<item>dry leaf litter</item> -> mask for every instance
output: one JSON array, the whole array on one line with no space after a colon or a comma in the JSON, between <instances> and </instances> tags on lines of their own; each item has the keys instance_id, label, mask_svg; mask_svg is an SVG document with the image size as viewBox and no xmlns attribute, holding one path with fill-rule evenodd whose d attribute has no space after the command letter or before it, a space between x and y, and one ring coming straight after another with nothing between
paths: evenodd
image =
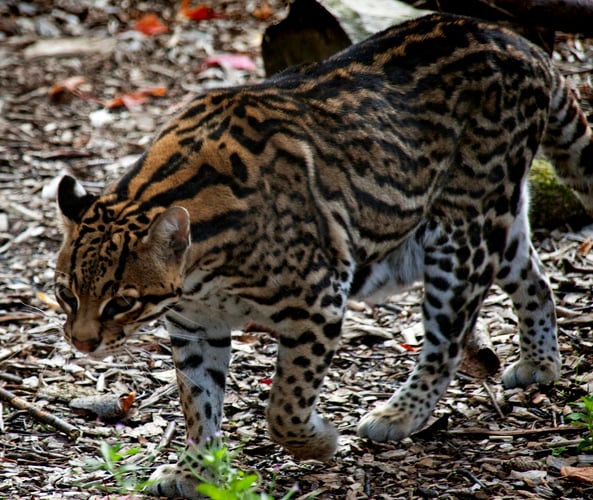
<instances>
[{"instance_id":1,"label":"dry leaf litter","mask_svg":"<svg viewBox=\"0 0 593 500\"><path fill-rule=\"evenodd\" d=\"M55 258L61 238L53 199L56 175L72 171L92 191L98 191L138 157L160 125L195 94L211 87L256 81L264 75L258 49L264 28L286 14L281 1L210 2L224 17L197 22L181 17L174 2L101 0L12 1L0 5L0 389L26 402L23 407L0 399L0 499L105 498L101 491L80 486L96 479L113 488L113 479L103 472L85 472L85 459L98 457L100 440L143 450L128 460L141 464L155 454L155 466L172 461L185 440L167 333L156 323L132 340L128 353L96 362L73 351L59 334L63 316L53 300L52 284ZM575 409L569 404L593 392L593 303L593 228L534 231L537 245L558 297L561 348L564 362L561 381L551 387L503 391L499 376L478 379L461 372L435 411L434 423L422 433L399 443L377 444L358 439L355 429L360 416L389 397L412 369L422 342L420 319L421 287L394 297L378 308L352 303L346 321L344 338L321 397L320 408L342 431L339 452L330 463L297 462L268 440L263 417L274 367L275 339L267 332L235 332L224 428L230 447L244 446L236 466L261 473L265 490L276 476L275 494L280 497L296 482L301 489L295 498L351 499L432 498L450 499L593 498L592 456L575 451L587 432L570 425L565 416ZM517 358L516 321L509 300L495 288L486 300L478 328L491 333L495 353L505 365ZM555 60L578 86L584 106L592 100L593 43L575 36L559 36ZM135 21L154 12L168 29L160 35L145 35L133 28ZM53 421L42 423L26 405L33 404Z\"/></svg>"}]
</instances>

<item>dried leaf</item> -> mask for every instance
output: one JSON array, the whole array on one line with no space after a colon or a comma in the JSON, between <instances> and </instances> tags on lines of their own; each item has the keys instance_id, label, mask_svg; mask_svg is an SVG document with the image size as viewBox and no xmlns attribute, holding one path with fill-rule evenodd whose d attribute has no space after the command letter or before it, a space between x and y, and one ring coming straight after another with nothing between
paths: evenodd
<instances>
[{"instance_id":1,"label":"dried leaf","mask_svg":"<svg viewBox=\"0 0 593 500\"><path fill-rule=\"evenodd\" d=\"M510 473L510 478L520 480L526 483L528 486L533 487L536 485L541 484L545 481L547 476L547 472L538 470L518 471L512 470Z\"/></svg>"},{"instance_id":2,"label":"dried leaf","mask_svg":"<svg viewBox=\"0 0 593 500\"><path fill-rule=\"evenodd\" d=\"M274 15L274 11L270 5L268 1L265 0L256 7L252 13L252 16L259 20L264 21L268 20L270 18Z\"/></svg>"},{"instance_id":3,"label":"dried leaf","mask_svg":"<svg viewBox=\"0 0 593 500\"><path fill-rule=\"evenodd\" d=\"M120 406L123 412L126 413L129 411L135 399L136 395L137 394L133 391L130 392L126 394L122 394L119 399Z\"/></svg>"},{"instance_id":4,"label":"dried leaf","mask_svg":"<svg viewBox=\"0 0 593 500\"><path fill-rule=\"evenodd\" d=\"M201 4L195 7L189 7L190 0L183 0L179 8L179 14L185 17L194 21L200 21L214 19L220 19L228 17L225 14L218 12L211 8L203 4Z\"/></svg>"},{"instance_id":5,"label":"dried leaf","mask_svg":"<svg viewBox=\"0 0 593 500\"><path fill-rule=\"evenodd\" d=\"M248 55L223 53L206 58L204 62L206 66L220 66L224 68L230 68L239 70L256 71L256 66L253 60Z\"/></svg>"},{"instance_id":6,"label":"dried leaf","mask_svg":"<svg viewBox=\"0 0 593 500\"><path fill-rule=\"evenodd\" d=\"M222 51L255 56L249 48L285 6L282 0L257 0L245 3L192 0L186 7L206 4L230 18L197 23L181 15L174 27L165 9L153 10L169 27L169 33L149 38L131 28L140 16L124 2L54 2L60 9L40 8L50 2L9 1L17 30L0 42L0 191L0 247L2 260L0 314L7 322L0 325L0 385L76 425L86 437L71 442L24 411L10 408L6 402L0 417L2 498L41 498L51 491L56 498L108 498L101 490L123 491L106 472L82 473L81 466L97 454L99 440L113 441L115 428L73 411L67 405L75 397L94 394L127 394L131 388L144 391L142 401L136 401L123 423L119 418L116 439L126 449L142 446L144 452L122 465L147 465L157 452L159 464L170 462L183 437L181 431L164 439L168 422L182 424L175 370L170 357L170 337L162 325L152 325L130 339L130 351L98 360L76 353L61 333L65 316L45 305L39 289L52 298L53 267L61 220L54 215L57 184L44 189L49 180L65 172L76 174L90 191L97 193L120 176L138 157L149 136L144 131L160 126L194 95L214 86L242 84L256 72L210 67L196 78L182 72L193 62ZM341 429L339 460L322 463L294 461L266 437L264 415L277 353L276 336L258 329L243 335L233 330L233 362L228 376L223 429L232 449L244 442L239 466L261 471L264 491L277 474L277 497L281 497L297 477L302 489L292 499L311 497L353 500L362 498L453 497L541 498L555 494L564 498L590 498L593 483L559 475L562 466L593 466L568 451L561 461L548 450L571 449L582 440L583 427L545 428L546 422L575 411L570 403L593 390L588 365L592 355L593 248L586 254L576 253L583 240L593 240L592 226L569 233L565 229L539 233L536 241L542 262L558 295L560 321L566 334L558 338L563 357L563 378L549 388L503 390L499 376L485 383L462 376L451 385L434 415L451 411L449 433L440 437L431 426L424 437L416 435L397 443L374 443L357 437L355 429L360 416L388 399L394 389L404 383L417 361L417 353L407 352L399 344L422 345L422 287L418 285L373 308L359 302L346 316L343 340L321 394L319 410ZM518 361L517 322L510 299L497 287L492 288L481 311L486 333L491 334L496 354L508 364ZM129 114L104 108L106 102L126 91L159 85L168 80L168 93L186 97L174 103L148 96L149 101ZM71 75L83 75L89 80L64 96L79 105L53 107L47 90ZM582 38L582 47L570 47L569 58L586 50L586 64L572 64L569 79L590 77L581 71L593 63L593 45ZM508 476L509 471L548 471L540 485L529 474L521 484ZM92 83L104 98L98 105L80 101ZM276 12L270 20L260 21L266 14L253 11L268 2ZM58 398L42 391L66 384L72 389ZM584 102L592 96L590 83L580 87ZM127 23L128 33L113 36L118 23ZM97 484L81 495L80 482ZM561 33L556 49L567 46ZM34 237L35 227L46 228L44 233ZM495 414L499 403L505 416ZM149 116L155 124L141 124ZM48 25L55 33L46 35Z\"/></svg>"},{"instance_id":7,"label":"dried leaf","mask_svg":"<svg viewBox=\"0 0 593 500\"><path fill-rule=\"evenodd\" d=\"M124 106L130 108L138 106L148 101L149 97L161 97L166 96L167 92L164 87L156 87L152 88L140 89L132 92L126 93L114 99L105 106L110 109Z\"/></svg>"},{"instance_id":8,"label":"dried leaf","mask_svg":"<svg viewBox=\"0 0 593 500\"><path fill-rule=\"evenodd\" d=\"M167 25L163 23L157 15L153 13L149 13L137 20L133 28L133 29L142 33L148 36L152 36L162 34L168 32L169 30Z\"/></svg>"},{"instance_id":9,"label":"dried leaf","mask_svg":"<svg viewBox=\"0 0 593 500\"><path fill-rule=\"evenodd\" d=\"M548 397L545 393L537 392L533 397L531 402L535 405L540 405L545 402L549 401Z\"/></svg>"},{"instance_id":10,"label":"dried leaf","mask_svg":"<svg viewBox=\"0 0 593 500\"><path fill-rule=\"evenodd\" d=\"M149 438L155 436L160 436L163 432L163 428L167 423L160 418L159 421L154 421L145 423L140 426L135 428L131 428L126 430L126 434L132 437L135 437L139 439L143 438L144 439Z\"/></svg>"},{"instance_id":11,"label":"dried leaf","mask_svg":"<svg viewBox=\"0 0 593 500\"><path fill-rule=\"evenodd\" d=\"M433 468L435 467L435 462L432 458L428 457L421 459L415 464L418 466Z\"/></svg>"},{"instance_id":12,"label":"dried leaf","mask_svg":"<svg viewBox=\"0 0 593 500\"><path fill-rule=\"evenodd\" d=\"M68 96L75 94L79 86L86 82L85 77L81 76L74 76L56 83L52 87L48 92L49 98L52 103L58 103L62 102L68 98Z\"/></svg>"},{"instance_id":13,"label":"dried leaf","mask_svg":"<svg viewBox=\"0 0 593 500\"><path fill-rule=\"evenodd\" d=\"M58 302L54 300L54 299L43 292L39 291L36 294L37 298L47 307L50 309L54 310L61 311L61 308Z\"/></svg>"},{"instance_id":14,"label":"dried leaf","mask_svg":"<svg viewBox=\"0 0 593 500\"><path fill-rule=\"evenodd\" d=\"M593 240L589 239L584 240L577 250L577 253L584 255L589 254L593 247Z\"/></svg>"},{"instance_id":15,"label":"dried leaf","mask_svg":"<svg viewBox=\"0 0 593 500\"><path fill-rule=\"evenodd\" d=\"M561 475L565 477L570 477L582 482L589 482L593 483L593 467L583 467L563 466L560 470Z\"/></svg>"},{"instance_id":16,"label":"dried leaf","mask_svg":"<svg viewBox=\"0 0 593 500\"><path fill-rule=\"evenodd\" d=\"M133 92L131 93L125 94L116 98L106 105L107 108L111 109L125 106L129 108L138 106L148 101L148 97L140 93Z\"/></svg>"}]
</instances>

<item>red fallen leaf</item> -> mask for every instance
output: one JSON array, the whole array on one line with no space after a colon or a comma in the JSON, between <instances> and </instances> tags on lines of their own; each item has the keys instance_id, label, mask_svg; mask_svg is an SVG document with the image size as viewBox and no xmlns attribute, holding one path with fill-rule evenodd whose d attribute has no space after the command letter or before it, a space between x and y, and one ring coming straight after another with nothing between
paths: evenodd
<instances>
[{"instance_id":1,"label":"red fallen leaf","mask_svg":"<svg viewBox=\"0 0 593 500\"><path fill-rule=\"evenodd\" d=\"M256 70L256 66L253 60L247 55L225 53L207 57L204 62L208 66L218 66L231 68L241 70L253 71Z\"/></svg>"},{"instance_id":2,"label":"red fallen leaf","mask_svg":"<svg viewBox=\"0 0 593 500\"><path fill-rule=\"evenodd\" d=\"M273 381L271 378L262 378L264 379L260 379L259 382L265 385L271 385Z\"/></svg>"},{"instance_id":3,"label":"red fallen leaf","mask_svg":"<svg viewBox=\"0 0 593 500\"><path fill-rule=\"evenodd\" d=\"M141 105L149 100L149 97L161 97L166 96L167 92L164 87L157 87L153 88L140 89L136 91L130 92L117 97L108 103L106 107L110 109L116 108L124 106L130 108Z\"/></svg>"},{"instance_id":4,"label":"red fallen leaf","mask_svg":"<svg viewBox=\"0 0 593 500\"><path fill-rule=\"evenodd\" d=\"M57 83L50 89L49 94L53 95L57 93L66 91L71 93L75 91L80 85L86 82L85 77L81 76L74 76Z\"/></svg>"},{"instance_id":5,"label":"red fallen leaf","mask_svg":"<svg viewBox=\"0 0 593 500\"><path fill-rule=\"evenodd\" d=\"M164 24L156 14L150 13L145 15L135 22L133 29L142 33L148 36L157 35L165 33L169 31L168 27Z\"/></svg>"},{"instance_id":6,"label":"red fallen leaf","mask_svg":"<svg viewBox=\"0 0 593 500\"><path fill-rule=\"evenodd\" d=\"M53 103L58 103L69 99L71 94L77 94L77 88L82 84L86 82L86 79L82 76L73 76L55 84L53 86L48 92L48 96Z\"/></svg>"},{"instance_id":7,"label":"red fallen leaf","mask_svg":"<svg viewBox=\"0 0 593 500\"><path fill-rule=\"evenodd\" d=\"M144 103L148 100L147 96L141 93L137 92L131 92L117 97L111 101L105 106L110 109L126 106L127 108L134 107L140 105Z\"/></svg>"},{"instance_id":8,"label":"red fallen leaf","mask_svg":"<svg viewBox=\"0 0 593 500\"><path fill-rule=\"evenodd\" d=\"M153 97L165 97L167 94L167 89L164 87L153 87L151 88L150 88L139 90Z\"/></svg>"},{"instance_id":9,"label":"red fallen leaf","mask_svg":"<svg viewBox=\"0 0 593 500\"><path fill-rule=\"evenodd\" d=\"M148 96L142 93L138 92L134 92L125 94L120 97L122 104L129 109L143 104L148 101Z\"/></svg>"},{"instance_id":10,"label":"red fallen leaf","mask_svg":"<svg viewBox=\"0 0 593 500\"><path fill-rule=\"evenodd\" d=\"M183 0L179 8L179 13L184 16L194 21L200 21L212 19L219 19L226 18L225 14L218 12L211 8L203 4L201 4L195 7L189 7L190 0Z\"/></svg>"},{"instance_id":11,"label":"red fallen leaf","mask_svg":"<svg viewBox=\"0 0 593 500\"><path fill-rule=\"evenodd\" d=\"M416 352L420 349L417 347L415 347L405 343L400 343L400 346L404 349L411 352Z\"/></svg>"},{"instance_id":12,"label":"red fallen leaf","mask_svg":"<svg viewBox=\"0 0 593 500\"><path fill-rule=\"evenodd\" d=\"M119 398L119 403L121 408L124 413L127 413L130 409L134 401L136 396L136 393L137 392L133 391L126 394L122 394Z\"/></svg>"}]
</instances>

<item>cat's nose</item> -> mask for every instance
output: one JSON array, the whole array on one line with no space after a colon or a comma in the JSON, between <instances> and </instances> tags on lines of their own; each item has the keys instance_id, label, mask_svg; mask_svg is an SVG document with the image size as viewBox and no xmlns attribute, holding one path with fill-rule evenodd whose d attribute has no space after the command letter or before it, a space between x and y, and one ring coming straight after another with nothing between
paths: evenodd
<instances>
[{"instance_id":1,"label":"cat's nose","mask_svg":"<svg viewBox=\"0 0 593 500\"><path fill-rule=\"evenodd\" d=\"M83 341L73 338L72 341L73 346L78 350L84 353L90 353L96 350L99 345L101 341L100 338L89 339Z\"/></svg>"}]
</instances>

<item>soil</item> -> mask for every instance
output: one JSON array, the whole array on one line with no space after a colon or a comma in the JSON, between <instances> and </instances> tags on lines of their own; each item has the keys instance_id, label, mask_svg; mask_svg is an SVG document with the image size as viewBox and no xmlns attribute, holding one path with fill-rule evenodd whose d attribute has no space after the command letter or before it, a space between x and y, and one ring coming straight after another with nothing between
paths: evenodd
<instances>
[{"instance_id":1,"label":"soil","mask_svg":"<svg viewBox=\"0 0 593 500\"><path fill-rule=\"evenodd\" d=\"M122 464L146 467L124 477L148 476L154 467L174 461L185 440L167 334L158 322L133 339L127 353L95 362L72 350L59 332L64 316L53 300L52 282L62 232L55 206L55 178L71 171L94 193L113 180L140 155L160 125L195 94L211 87L258 81L264 76L259 47L264 29L287 14L280 1L265 0L209 2L220 18L192 21L178 13L178 2L87 0L27 1L7 0L0 5L0 391L0 499L126 498L126 485L115 475L97 468L102 442L140 453L125 455ZM263 416L274 368L275 340L268 332L233 332L234 351L225 410L224 434L230 449L242 448L233 461L236 467L261 474L261 488L279 499L298 483L299 491L292 498L355 499L429 498L506 499L529 498L593 498L593 452L582 447L591 436L585 427L573 425L569 417L582 397L593 394L593 252L593 227L576 228L565 225L553 230L534 230L534 239L558 300L560 346L563 357L562 379L553 386L504 391L499 373L479 378L475 359L464 367L435 411L435 423L417 435L397 443L377 444L356 437L356 423L365 412L388 398L414 367L422 341L420 319L422 291L419 286L375 308L353 303L348 315L343 341L324 389L319 408L341 429L340 449L329 463L295 461L268 439ZM516 319L507 296L493 288L483 309L477 329L491 334L493 355L505 365L517 359ZM559 34L554 58L579 90L584 107L590 109L593 72L593 42L576 36ZM147 13L156 13L169 31L147 36L132 28ZM29 411L31 403L41 408L49 423Z\"/></svg>"}]
</instances>

